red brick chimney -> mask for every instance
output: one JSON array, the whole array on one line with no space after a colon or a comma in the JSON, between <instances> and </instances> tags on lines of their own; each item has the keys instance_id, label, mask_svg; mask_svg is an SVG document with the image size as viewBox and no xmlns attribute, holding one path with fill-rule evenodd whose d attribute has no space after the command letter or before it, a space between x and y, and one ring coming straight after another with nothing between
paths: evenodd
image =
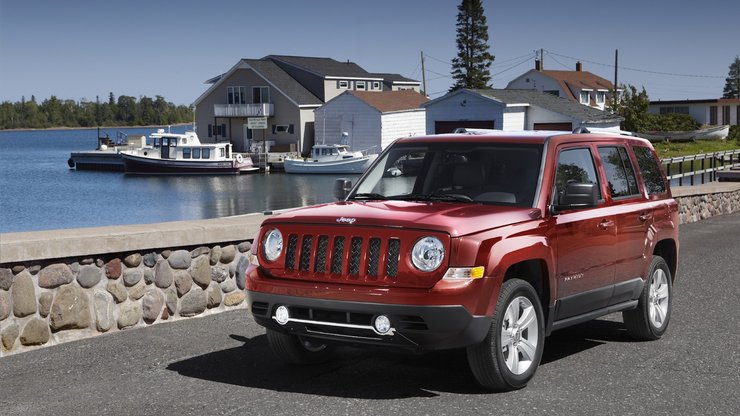
<instances>
[{"instance_id":1,"label":"red brick chimney","mask_svg":"<svg viewBox=\"0 0 740 416\"><path fill-rule=\"evenodd\" d=\"M579 61L577 61L576 64L576 70L577 72L581 72L582 70L582 63Z\"/></svg>"}]
</instances>

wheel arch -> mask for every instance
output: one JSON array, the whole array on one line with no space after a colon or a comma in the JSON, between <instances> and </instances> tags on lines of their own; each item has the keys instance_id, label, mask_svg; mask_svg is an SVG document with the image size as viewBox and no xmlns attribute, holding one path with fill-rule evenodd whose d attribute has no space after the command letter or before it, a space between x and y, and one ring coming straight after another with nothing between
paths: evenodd
<instances>
[{"instance_id":1,"label":"wheel arch","mask_svg":"<svg viewBox=\"0 0 740 416\"><path fill-rule=\"evenodd\" d=\"M547 322L549 309L549 304L551 291L548 266L546 260L537 258L518 262L510 265L507 269L503 279L504 282L515 278L523 280L529 283L535 290L539 297L543 312L545 315L545 322Z\"/></svg>"},{"instance_id":2,"label":"wheel arch","mask_svg":"<svg viewBox=\"0 0 740 416\"><path fill-rule=\"evenodd\" d=\"M671 277L672 281L676 281L675 280L677 268L677 246L676 242L672 239L665 239L658 242L655 246L653 251L653 255L657 255L663 258L666 262L668 266L671 273Z\"/></svg>"}]
</instances>

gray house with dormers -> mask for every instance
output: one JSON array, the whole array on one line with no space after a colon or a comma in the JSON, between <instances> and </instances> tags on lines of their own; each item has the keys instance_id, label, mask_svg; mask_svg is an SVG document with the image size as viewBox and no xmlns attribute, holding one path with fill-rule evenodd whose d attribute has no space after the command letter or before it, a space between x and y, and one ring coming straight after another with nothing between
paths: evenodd
<instances>
[{"instance_id":1,"label":"gray house with dormers","mask_svg":"<svg viewBox=\"0 0 740 416\"><path fill-rule=\"evenodd\" d=\"M314 111L328 101L346 91L378 92L391 90L410 89L420 92L420 83L397 74L372 74L350 61L342 62L329 58L271 55L259 59L242 59L225 73L205 82L212 85L194 102L196 119L196 132L202 142L232 142L235 151L245 152L256 146L260 148L263 139L270 145L274 151L297 151L305 154L309 152L314 142ZM267 129L249 129L249 118L267 117Z\"/></svg>"}]
</instances>

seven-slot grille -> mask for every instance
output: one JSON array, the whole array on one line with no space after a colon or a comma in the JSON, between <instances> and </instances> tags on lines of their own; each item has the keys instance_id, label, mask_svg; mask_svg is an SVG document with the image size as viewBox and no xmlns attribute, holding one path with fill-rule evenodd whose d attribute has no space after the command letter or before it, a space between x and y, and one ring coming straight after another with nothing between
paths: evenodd
<instances>
[{"instance_id":1,"label":"seven-slot grille","mask_svg":"<svg viewBox=\"0 0 740 416\"><path fill-rule=\"evenodd\" d=\"M398 265L400 257L400 240L396 238L383 239L375 237L366 238L355 236L335 236L292 233L288 234L284 267L287 271L312 272L319 274L343 275L353 279L362 278L367 279L396 278L398 274ZM380 269L382 263L386 267ZM384 275L378 275L382 271Z\"/></svg>"}]
</instances>

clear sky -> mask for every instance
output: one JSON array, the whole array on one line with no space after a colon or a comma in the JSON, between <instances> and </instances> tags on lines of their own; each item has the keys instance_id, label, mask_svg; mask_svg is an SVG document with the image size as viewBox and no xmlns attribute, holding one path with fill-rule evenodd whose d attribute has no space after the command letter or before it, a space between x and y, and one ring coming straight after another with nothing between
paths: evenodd
<instances>
[{"instance_id":1,"label":"clear sky","mask_svg":"<svg viewBox=\"0 0 740 416\"><path fill-rule=\"evenodd\" d=\"M260 58L270 54L313 56L353 61L368 71L398 73L421 81L420 52L426 55L427 90L434 99L444 94L452 83L449 63L456 53L455 26L458 0L375 0L371 1L333 0L171 0L0 0L0 101L15 101L35 95L39 103L53 94L62 99L106 100L109 93L139 97L160 95L177 104L190 104L208 88L204 81L228 70L241 58ZM545 49L545 69L575 69L575 58L583 60L584 69L613 81L615 48L619 50L619 82L646 87L651 100L716 98L721 96L730 63L740 54L740 0L622 0L618 1L580 0L482 0L489 27L491 52L497 57L492 68L494 88L504 88L509 81L534 66L534 50Z\"/></svg>"}]
</instances>

